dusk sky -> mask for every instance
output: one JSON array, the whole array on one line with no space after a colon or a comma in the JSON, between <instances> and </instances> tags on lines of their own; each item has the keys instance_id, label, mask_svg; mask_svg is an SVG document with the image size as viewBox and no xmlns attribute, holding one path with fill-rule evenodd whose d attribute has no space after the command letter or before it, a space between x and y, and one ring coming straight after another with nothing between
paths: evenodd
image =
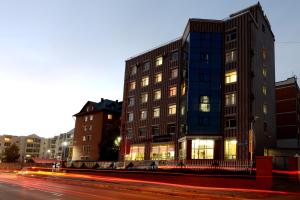
<instances>
[{"instance_id":1,"label":"dusk sky","mask_svg":"<svg viewBox=\"0 0 300 200\"><path fill-rule=\"evenodd\" d=\"M86 0L8 0L0 1L0 134L25 135L34 133L41 136L48 137L68 131L74 127L75 123L72 115L79 111L88 100L98 102L102 98L122 100L125 60L130 57L141 52L181 36L189 18L223 19L233 13L258 2L254 0L210 0L206 1L198 0L128 0L124 1L110 0L106 1ZM300 66L299 62L300 52L300 0L266 0L260 2L270 22L275 36L276 80L282 80L295 75L300 78Z\"/></svg>"}]
</instances>

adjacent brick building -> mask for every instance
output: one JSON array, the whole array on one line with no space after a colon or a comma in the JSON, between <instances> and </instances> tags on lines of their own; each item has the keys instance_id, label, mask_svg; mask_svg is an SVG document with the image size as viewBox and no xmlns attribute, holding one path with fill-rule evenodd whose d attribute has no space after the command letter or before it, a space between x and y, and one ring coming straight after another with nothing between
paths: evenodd
<instances>
[{"instance_id":1,"label":"adjacent brick building","mask_svg":"<svg viewBox=\"0 0 300 200\"><path fill-rule=\"evenodd\" d=\"M74 134L73 147L73 151L72 160L89 160L93 161L106 160L118 160L118 149L114 143L120 136L120 119L122 106L122 102L107 100L109 99L102 99L99 103L88 101L81 110L80 112L74 115L76 118Z\"/></svg>"},{"instance_id":2,"label":"adjacent brick building","mask_svg":"<svg viewBox=\"0 0 300 200\"><path fill-rule=\"evenodd\" d=\"M286 80L277 82L276 85L276 109L277 131L277 147L282 148L300 148L300 91L299 87L297 83L297 77L291 77Z\"/></svg>"},{"instance_id":3,"label":"adjacent brick building","mask_svg":"<svg viewBox=\"0 0 300 200\"><path fill-rule=\"evenodd\" d=\"M210 159L249 159L251 148L258 155L264 155L264 147L274 147L276 142L275 117L275 82L274 39L270 24L259 3L255 5L230 15L230 17L223 20L189 19L182 36L176 40L126 60L122 117L122 159L133 160ZM254 136L249 134L250 130L254 130Z\"/></svg>"}]
</instances>

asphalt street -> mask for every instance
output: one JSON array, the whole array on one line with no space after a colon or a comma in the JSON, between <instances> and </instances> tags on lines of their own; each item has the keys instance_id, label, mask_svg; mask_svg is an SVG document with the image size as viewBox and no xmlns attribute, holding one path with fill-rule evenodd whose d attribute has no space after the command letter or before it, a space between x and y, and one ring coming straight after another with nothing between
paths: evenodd
<instances>
[{"instance_id":1,"label":"asphalt street","mask_svg":"<svg viewBox=\"0 0 300 200\"><path fill-rule=\"evenodd\" d=\"M300 198L299 194L284 192L264 190L259 191L243 189L243 190L233 188L231 189L207 187L197 187L163 183L157 182L149 182L139 181L109 177L105 177L97 176L97 178L84 178L76 176L58 176L50 175L44 176L25 174L27 175L20 175L13 173L0 173L0 200L74 200L94 199L113 200L117 199L128 200L133 200L137 199L141 200L156 199L162 200L167 199L238 199L298 199Z\"/></svg>"}]
</instances>

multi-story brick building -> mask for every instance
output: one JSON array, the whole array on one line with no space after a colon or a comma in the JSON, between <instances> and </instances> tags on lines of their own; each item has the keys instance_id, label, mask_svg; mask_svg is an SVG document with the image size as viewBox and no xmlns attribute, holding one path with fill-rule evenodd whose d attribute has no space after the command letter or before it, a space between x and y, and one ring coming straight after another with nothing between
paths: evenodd
<instances>
[{"instance_id":1,"label":"multi-story brick building","mask_svg":"<svg viewBox=\"0 0 300 200\"><path fill-rule=\"evenodd\" d=\"M223 20L189 19L182 36L176 40L126 60L122 117L122 159L125 154L127 160L205 159L250 159L251 153L255 155L264 155L264 148L275 146L276 141L275 118L275 82L274 39L270 24L259 3L233 14Z\"/></svg>"},{"instance_id":2,"label":"multi-story brick building","mask_svg":"<svg viewBox=\"0 0 300 200\"><path fill-rule=\"evenodd\" d=\"M297 83L297 77L291 77L286 80L277 82L276 85L276 109L277 131L277 147L282 148L300 148L300 91L299 87Z\"/></svg>"},{"instance_id":3,"label":"multi-story brick building","mask_svg":"<svg viewBox=\"0 0 300 200\"><path fill-rule=\"evenodd\" d=\"M108 100L106 99L102 99L99 103L88 101L81 110L80 112L74 115L76 118L74 135L73 148L73 153L72 160L91 160L95 161L102 160L114 160L118 159L118 149L114 149L114 142L120 135L120 119L122 106L122 102Z\"/></svg>"}]
</instances>

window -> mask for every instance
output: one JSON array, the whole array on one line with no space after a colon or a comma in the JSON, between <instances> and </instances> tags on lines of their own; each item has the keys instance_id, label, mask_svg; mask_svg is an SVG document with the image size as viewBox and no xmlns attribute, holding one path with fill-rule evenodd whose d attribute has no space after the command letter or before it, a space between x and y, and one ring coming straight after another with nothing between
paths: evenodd
<instances>
[{"instance_id":1,"label":"window","mask_svg":"<svg viewBox=\"0 0 300 200\"><path fill-rule=\"evenodd\" d=\"M236 30L232 30L234 31L231 31L227 33L226 34L226 42L230 42L236 40L237 36L236 34Z\"/></svg>"},{"instance_id":2,"label":"window","mask_svg":"<svg viewBox=\"0 0 300 200\"><path fill-rule=\"evenodd\" d=\"M154 108L153 111L153 117L155 118L160 117L160 108L158 107L156 108Z\"/></svg>"},{"instance_id":3,"label":"window","mask_svg":"<svg viewBox=\"0 0 300 200\"><path fill-rule=\"evenodd\" d=\"M171 134L175 134L176 130L176 124L174 123L170 124L168 124L167 127L167 133L173 135Z\"/></svg>"},{"instance_id":4,"label":"window","mask_svg":"<svg viewBox=\"0 0 300 200\"><path fill-rule=\"evenodd\" d=\"M226 72L225 75L225 84L235 83L237 80L237 71L229 71L231 72Z\"/></svg>"},{"instance_id":5,"label":"window","mask_svg":"<svg viewBox=\"0 0 300 200\"><path fill-rule=\"evenodd\" d=\"M267 105L265 104L263 104L263 113L266 114L267 114Z\"/></svg>"},{"instance_id":6,"label":"window","mask_svg":"<svg viewBox=\"0 0 300 200\"><path fill-rule=\"evenodd\" d=\"M181 116L185 115L185 106L183 104L181 107L181 112L180 110Z\"/></svg>"},{"instance_id":7,"label":"window","mask_svg":"<svg viewBox=\"0 0 300 200\"><path fill-rule=\"evenodd\" d=\"M131 113L128 113L128 122L132 122L133 120L133 113L129 112Z\"/></svg>"},{"instance_id":8,"label":"window","mask_svg":"<svg viewBox=\"0 0 300 200\"><path fill-rule=\"evenodd\" d=\"M88 120L88 116L85 116L84 121L87 122Z\"/></svg>"},{"instance_id":9,"label":"window","mask_svg":"<svg viewBox=\"0 0 300 200\"><path fill-rule=\"evenodd\" d=\"M262 91L264 95L267 95L267 88L264 84L262 87Z\"/></svg>"},{"instance_id":10,"label":"window","mask_svg":"<svg viewBox=\"0 0 300 200\"><path fill-rule=\"evenodd\" d=\"M89 117L91 122L93 119L93 115L89 115L91 116Z\"/></svg>"},{"instance_id":11,"label":"window","mask_svg":"<svg viewBox=\"0 0 300 200\"><path fill-rule=\"evenodd\" d=\"M83 153L90 153L91 151L91 146L89 145L83 145Z\"/></svg>"},{"instance_id":12,"label":"window","mask_svg":"<svg viewBox=\"0 0 300 200\"><path fill-rule=\"evenodd\" d=\"M197 139L193 139L192 142L192 159L213 159L214 157L214 140L209 140Z\"/></svg>"},{"instance_id":13,"label":"window","mask_svg":"<svg viewBox=\"0 0 300 200\"><path fill-rule=\"evenodd\" d=\"M160 100L161 98L161 90L158 90L154 91L154 100Z\"/></svg>"},{"instance_id":14,"label":"window","mask_svg":"<svg viewBox=\"0 0 300 200\"><path fill-rule=\"evenodd\" d=\"M267 132L268 128L268 126L267 122L264 122L264 132Z\"/></svg>"},{"instance_id":15,"label":"window","mask_svg":"<svg viewBox=\"0 0 300 200\"><path fill-rule=\"evenodd\" d=\"M227 106L231 106L236 104L236 93L232 93L230 94L226 94L225 97L225 105Z\"/></svg>"},{"instance_id":16,"label":"window","mask_svg":"<svg viewBox=\"0 0 300 200\"><path fill-rule=\"evenodd\" d=\"M171 53L171 61L177 61L178 59L178 51L175 51Z\"/></svg>"},{"instance_id":17,"label":"window","mask_svg":"<svg viewBox=\"0 0 300 200\"><path fill-rule=\"evenodd\" d=\"M169 105L168 108L168 114L171 115L175 115L176 113L176 106L174 103L173 105Z\"/></svg>"},{"instance_id":18,"label":"window","mask_svg":"<svg viewBox=\"0 0 300 200\"><path fill-rule=\"evenodd\" d=\"M132 128L127 128L126 132L127 136L131 136L130 137L133 135Z\"/></svg>"},{"instance_id":19,"label":"window","mask_svg":"<svg viewBox=\"0 0 300 200\"><path fill-rule=\"evenodd\" d=\"M33 143L33 139L30 138L25 141L28 143ZM11 139L9 138L4 138L7 139ZM11 141L9 140L10 141L5 141L7 142Z\"/></svg>"},{"instance_id":20,"label":"window","mask_svg":"<svg viewBox=\"0 0 300 200\"><path fill-rule=\"evenodd\" d=\"M147 111L146 110L142 110L140 113L140 119L142 120L146 120L147 118Z\"/></svg>"},{"instance_id":21,"label":"window","mask_svg":"<svg viewBox=\"0 0 300 200\"><path fill-rule=\"evenodd\" d=\"M89 131L92 131L92 125L89 126Z\"/></svg>"},{"instance_id":22,"label":"window","mask_svg":"<svg viewBox=\"0 0 300 200\"><path fill-rule=\"evenodd\" d=\"M171 72L171 79L177 78L178 76L178 69L176 68L177 69L172 69Z\"/></svg>"},{"instance_id":23,"label":"window","mask_svg":"<svg viewBox=\"0 0 300 200\"><path fill-rule=\"evenodd\" d=\"M158 66L162 65L163 63L163 57L161 56L159 57L157 57L155 61L155 65Z\"/></svg>"},{"instance_id":24,"label":"window","mask_svg":"<svg viewBox=\"0 0 300 200\"><path fill-rule=\"evenodd\" d=\"M209 97L207 96L201 96L200 99L200 105L199 110L202 112L210 112L210 106Z\"/></svg>"},{"instance_id":25,"label":"window","mask_svg":"<svg viewBox=\"0 0 300 200\"><path fill-rule=\"evenodd\" d=\"M176 96L177 91L177 87L175 86L171 86L173 87L169 87L168 94L169 98L170 97Z\"/></svg>"},{"instance_id":26,"label":"window","mask_svg":"<svg viewBox=\"0 0 300 200\"><path fill-rule=\"evenodd\" d=\"M144 160L144 154L145 146L143 145L131 145L130 148L130 153L126 159L127 160Z\"/></svg>"},{"instance_id":27,"label":"window","mask_svg":"<svg viewBox=\"0 0 300 200\"><path fill-rule=\"evenodd\" d=\"M11 138L7 137L5 137L4 140L6 142L10 142L11 140Z\"/></svg>"},{"instance_id":28,"label":"window","mask_svg":"<svg viewBox=\"0 0 300 200\"><path fill-rule=\"evenodd\" d=\"M83 136L82 141L86 141L86 136Z\"/></svg>"},{"instance_id":29,"label":"window","mask_svg":"<svg viewBox=\"0 0 300 200\"><path fill-rule=\"evenodd\" d=\"M136 74L137 72L137 66L136 65L131 67L130 75L132 76Z\"/></svg>"},{"instance_id":30,"label":"window","mask_svg":"<svg viewBox=\"0 0 300 200\"><path fill-rule=\"evenodd\" d=\"M266 48L262 48L261 52L263 60L264 58L264 61L267 57L267 49Z\"/></svg>"},{"instance_id":31,"label":"window","mask_svg":"<svg viewBox=\"0 0 300 200\"><path fill-rule=\"evenodd\" d=\"M228 119L226 119L225 122L225 128L236 128L236 119L232 118Z\"/></svg>"},{"instance_id":32,"label":"window","mask_svg":"<svg viewBox=\"0 0 300 200\"><path fill-rule=\"evenodd\" d=\"M186 84L184 81L181 85L181 95L185 95L186 93Z\"/></svg>"},{"instance_id":33,"label":"window","mask_svg":"<svg viewBox=\"0 0 300 200\"><path fill-rule=\"evenodd\" d=\"M203 127L207 127L208 126L210 122L209 123L209 118L207 117L199 117L199 126Z\"/></svg>"},{"instance_id":34,"label":"window","mask_svg":"<svg viewBox=\"0 0 300 200\"><path fill-rule=\"evenodd\" d=\"M140 128L139 129L139 136L144 136L142 137L146 136L146 127L142 127Z\"/></svg>"},{"instance_id":35,"label":"window","mask_svg":"<svg viewBox=\"0 0 300 200\"><path fill-rule=\"evenodd\" d=\"M267 77L267 69L265 67L262 69L262 73L264 77Z\"/></svg>"},{"instance_id":36,"label":"window","mask_svg":"<svg viewBox=\"0 0 300 200\"><path fill-rule=\"evenodd\" d=\"M199 75L199 81L202 82L208 82L210 78L209 73L205 73L201 72Z\"/></svg>"},{"instance_id":37,"label":"window","mask_svg":"<svg viewBox=\"0 0 300 200\"><path fill-rule=\"evenodd\" d=\"M173 144L153 144L151 150L151 156L150 154L151 160L170 160L174 159L175 151L175 145Z\"/></svg>"},{"instance_id":38,"label":"window","mask_svg":"<svg viewBox=\"0 0 300 200\"><path fill-rule=\"evenodd\" d=\"M206 63L206 65L209 61L209 54L207 53L201 53L200 55L200 59L202 63Z\"/></svg>"},{"instance_id":39,"label":"window","mask_svg":"<svg viewBox=\"0 0 300 200\"><path fill-rule=\"evenodd\" d=\"M144 65L142 67L143 71L148 71L150 68L150 62L148 61L142 64Z\"/></svg>"},{"instance_id":40,"label":"window","mask_svg":"<svg viewBox=\"0 0 300 200\"><path fill-rule=\"evenodd\" d=\"M237 58L236 51L237 50L233 50L233 51L226 52L225 57L225 63L230 63L235 62Z\"/></svg>"},{"instance_id":41,"label":"window","mask_svg":"<svg viewBox=\"0 0 300 200\"><path fill-rule=\"evenodd\" d=\"M87 131L87 126L84 126L84 131Z\"/></svg>"},{"instance_id":42,"label":"window","mask_svg":"<svg viewBox=\"0 0 300 200\"><path fill-rule=\"evenodd\" d=\"M134 90L136 87L136 83L137 82L133 81L129 83L129 90Z\"/></svg>"},{"instance_id":43,"label":"window","mask_svg":"<svg viewBox=\"0 0 300 200\"><path fill-rule=\"evenodd\" d=\"M224 145L224 158L227 159L236 159L236 154L237 140L235 139L226 139Z\"/></svg>"},{"instance_id":44,"label":"window","mask_svg":"<svg viewBox=\"0 0 300 200\"><path fill-rule=\"evenodd\" d=\"M143 77L141 82L141 86L144 87L149 85L149 78L150 77L147 76Z\"/></svg>"},{"instance_id":45,"label":"window","mask_svg":"<svg viewBox=\"0 0 300 200\"><path fill-rule=\"evenodd\" d=\"M148 93L145 93L141 94L141 103L147 103L148 101Z\"/></svg>"},{"instance_id":46,"label":"window","mask_svg":"<svg viewBox=\"0 0 300 200\"><path fill-rule=\"evenodd\" d=\"M112 120L113 119L113 115L112 114L108 114L107 117L108 120Z\"/></svg>"},{"instance_id":47,"label":"window","mask_svg":"<svg viewBox=\"0 0 300 200\"><path fill-rule=\"evenodd\" d=\"M153 126L152 127L152 135L154 136L158 136L160 131L159 128L159 126L157 125Z\"/></svg>"},{"instance_id":48,"label":"window","mask_svg":"<svg viewBox=\"0 0 300 200\"><path fill-rule=\"evenodd\" d=\"M155 74L154 77L154 82L157 83L161 82L162 80L162 73L157 73L159 74Z\"/></svg>"},{"instance_id":49,"label":"window","mask_svg":"<svg viewBox=\"0 0 300 200\"><path fill-rule=\"evenodd\" d=\"M128 100L128 106L134 106L135 102L134 99L135 101L134 97L129 97Z\"/></svg>"}]
</instances>

